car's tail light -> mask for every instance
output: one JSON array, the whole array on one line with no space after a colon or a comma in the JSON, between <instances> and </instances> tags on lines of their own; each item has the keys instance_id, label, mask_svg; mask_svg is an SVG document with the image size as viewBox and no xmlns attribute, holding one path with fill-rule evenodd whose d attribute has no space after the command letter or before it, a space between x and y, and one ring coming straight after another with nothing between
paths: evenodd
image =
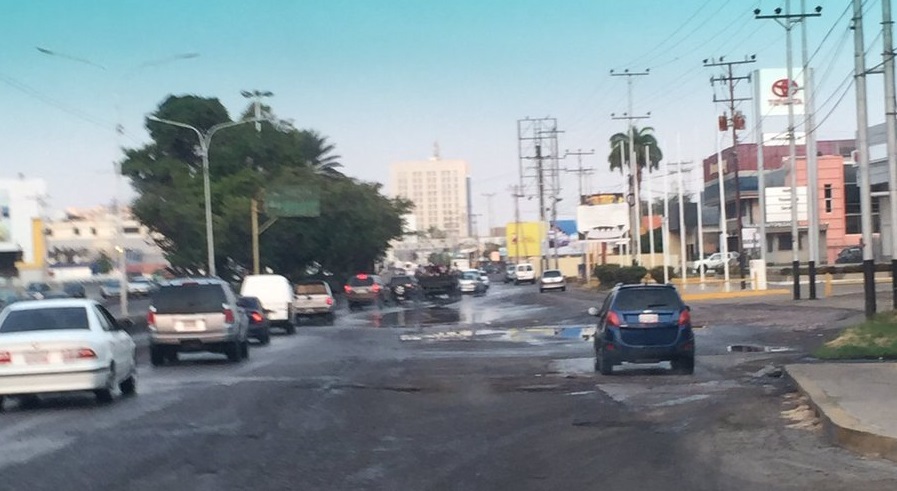
<instances>
[{"instance_id":1,"label":"car's tail light","mask_svg":"<svg viewBox=\"0 0 897 491\"><path fill-rule=\"evenodd\" d=\"M617 313L611 310L607 315L606 320L608 325L614 327L618 327L622 325L621 319Z\"/></svg>"},{"instance_id":2,"label":"car's tail light","mask_svg":"<svg viewBox=\"0 0 897 491\"><path fill-rule=\"evenodd\" d=\"M80 348L78 349L73 349L67 350L63 352L63 358L66 360L77 360L96 359L97 355L95 351L89 348Z\"/></svg>"},{"instance_id":3,"label":"car's tail light","mask_svg":"<svg viewBox=\"0 0 897 491\"><path fill-rule=\"evenodd\" d=\"M333 305L334 301L332 297L328 297L326 300L326 304L329 306Z\"/></svg>"},{"instance_id":4,"label":"car's tail light","mask_svg":"<svg viewBox=\"0 0 897 491\"><path fill-rule=\"evenodd\" d=\"M11 353L9 352L3 351L5 352L0 352L0 363L4 364L9 363L11 363Z\"/></svg>"},{"instance_id":5,"label":"car's tail light","mask_svg":"<svg viewBox=\"0 0 897 491\"><path fill-rule=\"evenodd\" d=\"M381 289L380 285L375 283L372 287L372 291L376 293L378 293Z\"/></svg>"},{"instance_id":6,"label":"car's tail light","mask_svg":"<svg viewBox=\"0 0 897 491\"><path fill-rule=\"evenodd\" d=\"M253 323L260 323L264 320L263 319L262 315L258 312L257 311L253 311L250 316L252 324Z\"/></svg>"},{"instance_id":7,"label":"car's tail light","mask_svg":"<svg viewBox=\"0 0 897 491\"><path fill-rule=\"evenodd\" d=\"M690 316L690 312L686 309L681 312L678 320L678 324L681 326L690 324L691 320Z\"/></svg>"},{"instance_id":8,"label":"car's tail light","mask_svg":"<svg viewBox=\"0 0 897 491\"><path fill-rule=\"evenodd\" d=\"M147 314L147 322L148 326L155 326L155 313L153 310L149 310Z\"/></svg>"},{"instance_id":9,"label":"car's tail light","mask_svg":"<svg viewBox=\"0 0 897 491\"><path fill-rule=\"evenodd\" d=\"M347 294L352 292L352 287L348 285L345 285L344 288L345 293L347 293Z\"/></svg>"},{"instance_id":10,"label":"car's tail light","mask_svg":"<svg viewBox=\"0 0 897 491\"><path fill-rule=\"evenodd\" d=\"M225 318L225 322L230 324L235 322L235 316L233 310L227 308L223 310L223 311Z\"/></svg>"}]
</instances>

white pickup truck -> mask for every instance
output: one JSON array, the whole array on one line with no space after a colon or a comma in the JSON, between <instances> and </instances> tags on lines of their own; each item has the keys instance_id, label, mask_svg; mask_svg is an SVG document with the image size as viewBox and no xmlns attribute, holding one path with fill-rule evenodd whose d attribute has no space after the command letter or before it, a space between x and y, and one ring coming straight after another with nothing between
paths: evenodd
<instances>
[{"instance_id":1,"label":"white pickup truck","mask_svg":"<svg viewBox=\"0 0 897 491\"><path fill-rule=\"evenodd\" d=\"M714 253L704 259L693 261L692 269L695 273L699 273L703 267L703 271L722 271L725 264L723 253L719 253ZM737 260L739 256L739 252L729 252L728 255L730 268L734 268L737 264Z\"/></svg>"}]
</instances>

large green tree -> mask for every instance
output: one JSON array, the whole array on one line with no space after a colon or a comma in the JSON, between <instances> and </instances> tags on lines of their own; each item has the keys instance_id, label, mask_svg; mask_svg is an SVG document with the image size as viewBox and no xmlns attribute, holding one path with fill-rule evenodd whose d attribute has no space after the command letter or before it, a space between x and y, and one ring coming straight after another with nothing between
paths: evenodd
<instances>
[{"instance_id":1,"label":"large green tree","mask_svg":"<svg viewBox=\"0 0 897 491\"><path fill-rule=\"evenodd\" d=\"M368 269L383 256L389 241L402 235L402 214L409 210L408 202L384 197L379 184L361 182L344 175L336 169L341 166L334 145L316 131L296 129L289 121L277 119L269 107L265 107L260 133L250 124L228 128L215 135L209 154L213 218L215 230L216 264L220 270L242 270L251 264L250 200L262 197L270 185L300 185L318 191L321 202L321 217L303 219L281 218L260 237L261 261L263 265L294 278L305 276L311 270L326 270L341 276ZM133 204L134 215L162 237L157 241L174 267L194 270L204 269L206 260L202 171L196 134L189 130L147 120L146 126L152 140L140 148L127 149L121 169L130 179L138 195ZM231 120L227 111L217 99L192 96L168 96L153 113L156 117L187 123L202 129ZM254 112L247 109L243 119Z\"/></svg>"}]
</instances>

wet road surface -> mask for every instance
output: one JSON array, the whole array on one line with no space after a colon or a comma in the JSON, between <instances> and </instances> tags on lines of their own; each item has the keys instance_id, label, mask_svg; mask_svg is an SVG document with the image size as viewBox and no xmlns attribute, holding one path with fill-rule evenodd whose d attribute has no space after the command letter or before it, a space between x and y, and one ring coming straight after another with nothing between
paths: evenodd
<instances>
[{"instance_id":1,"label":"wet road surface","mask_svg":"<svg viewBox=\"0 0 897 491\"><path fill-rule=\"evenodd\" d=\"M0 490L84 489L189 490L266 489L579 489L796 490L897 490L897 465L858 457L826 443L813 416L783 379L756 375L762 367L800 358L852 312L822 307L800 312L785 307L696 305L698 358L695 376L671 375L666 364L622 367L612 378L593 373L586 308L600 301L596 294L574 290L539 295L537 287L494 285L487 295L445 305L422 303L342 313L334 327L304 325L296 336L276 336L270 346L253 348L249 361L233 366L217 355L186 355L178 365L153 369L142 361L138 396L99 407L90 396L52 396L29 408L11 402L0 416ZM739 345L786 347L788 351L729 351Z\"/></svg>"}]
</instances>

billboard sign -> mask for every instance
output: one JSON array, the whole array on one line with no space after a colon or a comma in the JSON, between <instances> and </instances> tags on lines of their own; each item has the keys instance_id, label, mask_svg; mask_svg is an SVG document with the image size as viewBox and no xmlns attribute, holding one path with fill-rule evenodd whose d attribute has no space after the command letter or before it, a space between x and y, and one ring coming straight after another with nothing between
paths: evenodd
<instances>
[{"instance_id":1,"label":"billboard sign","mask_svg":"<svg viewBox=\"0 0 897 491\"><path fill-rule=\"evenodd\" d=\"M542 244L547 240L548 224L544 222L512 222L507 224L506 229L506 236L508 253L508 257L519 258L538 256L542 255Z\"/></svg>"},{"instance_id":2,"label":"billboard sign","mask_svg":"<svg viewBox=\"0 0 897 491\"><path fill-rule=\"evenodd\" d=\"M792 219L791 208L792 187L768 187L765 191L766 222L769 224L782 223L791 223ZM797 217L798 221L806 221L808 218L808 207L807 190L806 186L800 186L796 188L797 202Z\"/></svg>"},{"instance_id":3,"label":"billboard sign","mask_svg":"<svg viewBox=\"0 0 897 491\"><path fill-rule=\"evenodd\" d=\"M761 117L772 116L788 116L788 99L790 89L793 109L795 116L804 114L803 78L802 71L799 67L792 70L793 79L789 81L787 75L787 69L763 69L755 71L755 79L758 85L759 94L758 103Z\"/></svg>"},{"instance_id":4,"label":"billboard sign","mask_svg":"<svg viewBox=\"0 0 897 491\"><path fill-rule=\"evenodd\" d=\"M623 202L617 203L589 206L577 206L577 225L578 231L585 239L607 241L616 241L625 237L629 231L629 205Z\"/></svg>"}]
</instances>

